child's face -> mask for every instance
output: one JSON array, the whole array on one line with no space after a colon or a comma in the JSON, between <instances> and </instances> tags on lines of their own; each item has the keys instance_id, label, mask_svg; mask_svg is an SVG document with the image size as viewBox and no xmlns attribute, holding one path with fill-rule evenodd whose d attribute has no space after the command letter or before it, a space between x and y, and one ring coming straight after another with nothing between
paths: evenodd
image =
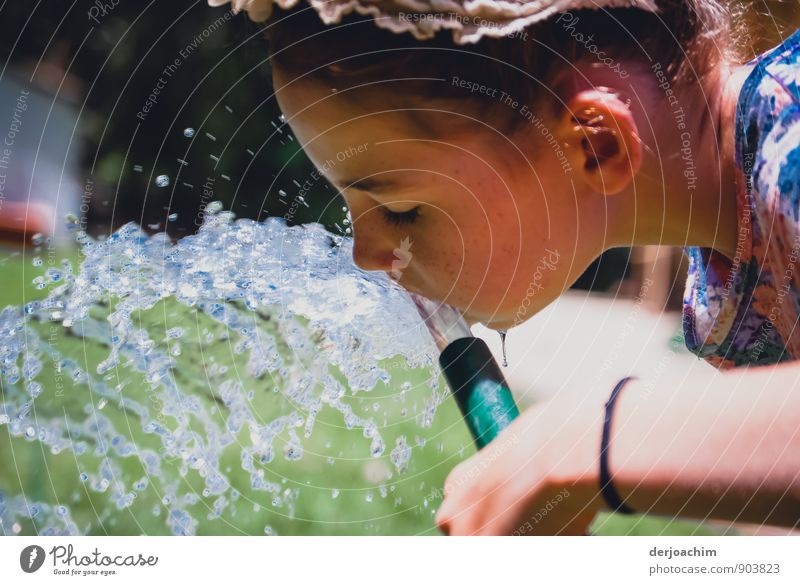
<instances>
[{"instance_id":1,"label":"child's face","mask_svg":"<svg viewBox=\"0 0 800 585\"><path fill-rule=\"evenodd\" d=\"M289 79L275 66L274 81L280 106L308 156L345 198L352 216L354 235L354 260L362 269L386 271L407 289L460 308L470 321L479 321L495 328L507 328L529 318L567 288L596 256L597 248L590 235L579 240L579 195L552 148L539 148L539 131L526 143L514 142L476 119L471 121L450 112L409 112L409 108L439 108L420 99L405 100L393 92L399 84L380 90L355 90L336 92L313 81L288 83ZM531 162L531 149L537 149L535 164Z\"/></svg>"}]
</instances>

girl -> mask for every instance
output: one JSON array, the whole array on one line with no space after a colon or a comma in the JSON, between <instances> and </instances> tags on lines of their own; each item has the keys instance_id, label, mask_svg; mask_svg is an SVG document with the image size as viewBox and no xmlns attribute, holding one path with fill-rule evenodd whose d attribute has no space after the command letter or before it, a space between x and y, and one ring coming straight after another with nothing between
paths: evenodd
<instances>
[{"instance_id":1,"label":"girl","mask_svg":"<svg viewBox=\"0 0 800 585\"><path fill-rule=\"evenodd\" d=\"M265 21L277 100L309 157L345 196L353 218L355 262L364 269L387 271L408 289L459 307L468 318L502 330L530 317L568 288L596 257L611 247L652 244L686 246L691 260L684 302L684 328L687 347L719 368L711 383L677 371L653 380L625 379L578 404L558 397L530 408L494 443L451 472L436 523L448 534L583 534L599 509L796 526L800 519L800 355L800 229L797 210L800 191L800 32L750 62L735 48L729 11L717 0L526 0L499 2L380 0L279 1L237 0L255 20Z\"/></svg>"}]
</instances>

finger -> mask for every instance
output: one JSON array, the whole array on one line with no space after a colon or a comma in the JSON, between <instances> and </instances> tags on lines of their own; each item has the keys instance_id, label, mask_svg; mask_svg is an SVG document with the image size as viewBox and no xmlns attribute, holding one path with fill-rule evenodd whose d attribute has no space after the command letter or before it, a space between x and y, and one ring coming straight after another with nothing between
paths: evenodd
<instances>
[{"instance_id":1,"label":"finger","mask_svg":"<svg viewBox=\"0 0 800 585\"><path fill-rule=\"evenodd\" d=\"M481 453L480 452L455 466L450 472L445 480L444 489L445 497L451 497L459 493L465 492L478 480L480 476L485 470Z\"/></svg>"},{"instance_id":2,"label":"finger","mask_svg":"<svg viewBox=\"0 0 800 585\"><path fill-rule=\"evenodd\" d=\"M435 522L438 529L446 536L450 535L451 531L451 526L452 518L448 511L444 509L444 505L437 513L435 518Z\"/></svg>"}]
</instances>

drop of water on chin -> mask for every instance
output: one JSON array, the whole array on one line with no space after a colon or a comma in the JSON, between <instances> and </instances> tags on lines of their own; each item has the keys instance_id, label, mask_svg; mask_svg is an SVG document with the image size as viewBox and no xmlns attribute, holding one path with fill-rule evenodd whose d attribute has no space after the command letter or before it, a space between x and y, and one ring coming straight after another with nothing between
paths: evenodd
<instances>
[{"instance_id":1,"label":"drop of water on chin","mask_svg":"<svg viewBox=\"0 0 800 585\"><path fill-rule=\"evenodd\" d=\"M507 330L503 329L504 330L497 330L500 336L502 349L503 361L503 367L507 367L508 365L506 351L506 344Z\"/></svg>"}]
</instances>

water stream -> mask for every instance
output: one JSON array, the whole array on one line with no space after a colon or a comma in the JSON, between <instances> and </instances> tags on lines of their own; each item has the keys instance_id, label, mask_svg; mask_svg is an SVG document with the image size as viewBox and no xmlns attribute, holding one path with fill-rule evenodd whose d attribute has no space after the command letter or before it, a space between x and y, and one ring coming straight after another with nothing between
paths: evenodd
<instances>
[{"instance_id":1,"label":"water stream","mask_svg":"<svg viewBox=\"0 0 800 585\"><path fill-rule=\"evenodd\" d=\"M329 522L371 522L372 516L347 518L337 507L315 512L316 501L394 500L393 511L402 512L412 503L398 495L405 489L420 509L427 508L433 486L427 467L403 487L398 480L408 472L413 452L435 445L441 454L443 432L430 430L438 407L447 395L436 365L437 349L408 296L382 273L365 273L352 264L351 239L332 235L318 225L287 227L280 218L255 223L222 211L208 214L200 231L173 244L165 234L148 236L131 223L105 239L92 239L73 225L83 255L78 267L67 261L48 268L35 284L48 292L46 298L3 309L0 316L0 431L9 436L0 451L5 476L0 487L0 532L52 534L97 533L272 533L274 524ZM332 478L330 470L355 461L363 473L348 486ZM468 438L454 420L459 440ZM440 467L434 477L443 478L448 466Z\"/></svg>"}]
</instances>

